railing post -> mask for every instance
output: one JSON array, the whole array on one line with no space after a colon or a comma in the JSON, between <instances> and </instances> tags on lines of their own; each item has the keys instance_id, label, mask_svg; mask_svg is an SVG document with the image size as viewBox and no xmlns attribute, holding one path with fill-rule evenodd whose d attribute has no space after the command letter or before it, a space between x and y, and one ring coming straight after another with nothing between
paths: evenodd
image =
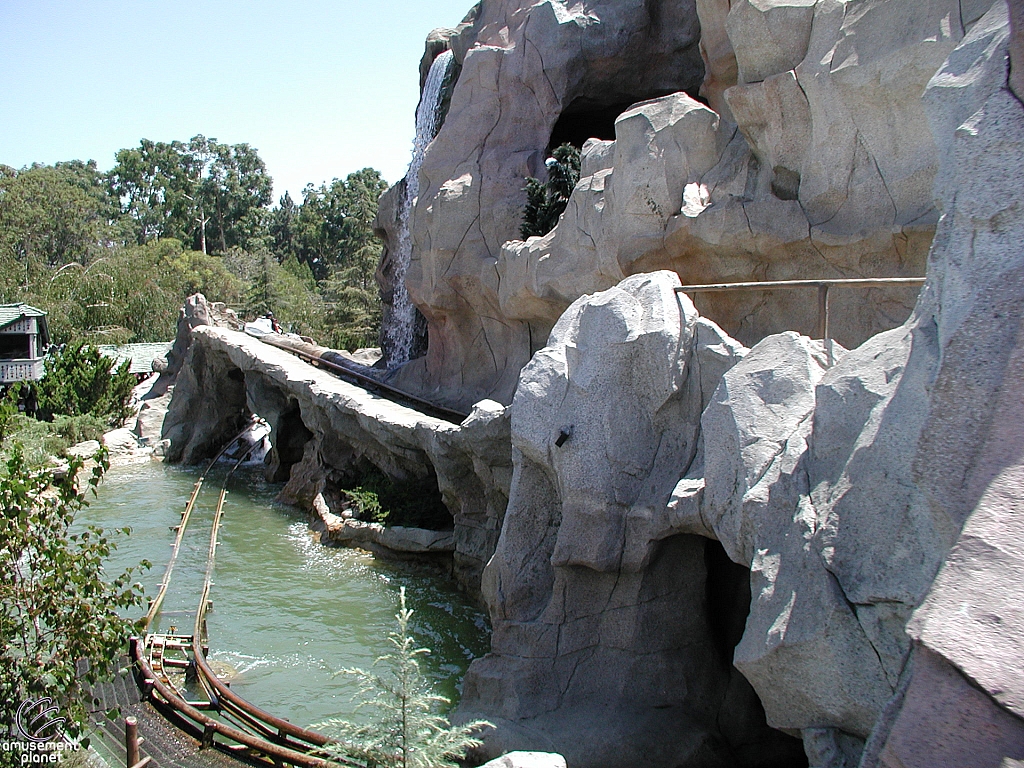
<instances>
[{"instance_id":1,"label":"railing post","mask_svg":"<svg viewBox=\"0 0 1024 768\"><path fill-rule=\"evenodd\" d=\"M137 719L133 716L125 717L126 756L127 755L126 763L128 768L135 766L140 761Z\"/></svg>"},{"instance_id":2,"label":"railing post","mask_svg":"<svg viewBox=\"0 0 1024 768\"><path fill-rule=\"evenodd\" d=\"M818 329L817 336L821 338L825 348L827 360L827 364L830 368L834 362L833 346L831 337L829 309L829 283L820 283L818 286Z\"/></svg>"}]
</instances>

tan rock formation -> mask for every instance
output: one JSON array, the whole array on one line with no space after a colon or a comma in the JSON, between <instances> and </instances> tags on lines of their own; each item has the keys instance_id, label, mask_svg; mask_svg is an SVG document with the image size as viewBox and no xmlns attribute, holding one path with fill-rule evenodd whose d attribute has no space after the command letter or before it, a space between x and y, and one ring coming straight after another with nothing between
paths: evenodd
<instances>
[{"instance_id":1,"label":"tan rock formation","mask_svg":"<svg viewBox=\"0 0 1024 768\"><path fill-rule=\"evenodd\" d=\"M509 403L519 369L544 342L557 317L580 295L610 287L628 274L664 268L678 272L684 284L810 277L921 276L937 218L930 191L939 160L919 98L928 80L966 31L992 4L985 0L853 5L837 0L698 0L695 6L670 4L504 0L480 5L459 28L431 34L424 63L446 45L455 52L460 72L444 126L426 154L412 224L414 251L407 282L411 297L428 322L428 355L399 373L398 384L463 406L485 396ZM582 143L589 136L617 144L592 143L588 165L560 226L542 240L510 241L518 232L525 176L543 176L545 148L566 138ZM818 310L813 293L756 292L701 294L697 308L747 345L784 328L811 334ZM847 348L905 320L914 302L914 288L836 290L832 295L833 334ZM385 195L378 227L393 244L399 185ZM697 52L704 56L703 94L711 108L689 100L701 75ZM626 111L631 102L656 99Z\"/></svg>"},{"instance_id":2,"label":"tan rock formation","mask_svg":"<svg viewBox=\"0 0 1024 768\"><path fill-rule=\"evenodd\" d=\"M937 217L930 194L938 157L931 135L919 128L926 121L920 97L928 80L963 34L958 3L914 5L881 2L847 14L845 4L831 1L715 2L698 2L707 70L703 93L718 113L680 93L633 108L617 119L615 147L600 147L602 161L590 162L559 226L544 238L505 244L499 262L501 308L505 315L544 328L579 294L611 286L625 274L670 267L688 284L810 278L921 275ZM697 309L748 345L769 333L789 328L809 333L815 328L817 305L811 292L735 292L698 295ZM835 290L832 295L833 334L845 347L858 344L872 334L898 324L911 312L914 289Z\"/></svg>"}]
</instances>

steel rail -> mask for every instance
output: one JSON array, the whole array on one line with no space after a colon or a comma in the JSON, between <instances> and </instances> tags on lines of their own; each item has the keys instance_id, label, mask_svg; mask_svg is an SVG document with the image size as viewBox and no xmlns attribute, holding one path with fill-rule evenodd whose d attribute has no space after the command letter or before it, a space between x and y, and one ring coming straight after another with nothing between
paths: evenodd
<instances>
[{"instance_id":1,"label":"steel rail","mask_svg":"<svg viewBox=\"0 0 1024 768\"><path fill-rule=\"evenodd\" d=\"M322 356L326 352L336 352L330 349L307 343L275 338L273 334L257 337L265 343L276 348L286 351L319 367L323 367L340 377L351 379L350 383L354 383L369 391L378 390L400 400L404 400L416 406L417 410L434 414L443 419L458 424L470 414L436 404L423 398L408 393L368 375Z\"/></svg>"},{"instance_id":2,"label":"steel rail","mask_svg":"<svg viewBox=\"0 0 1024 768\"><path fill-rule=\"evenodd\" d=\"M211 461L195 484L178 526L175 540L172 546L172 553L166 569L157 595L151 603L144 619L143 629L147 630L158 613L167 592L188 522L205 478L214 465L228 449L233 444L252 428L253 420L248 425L223 447Z\"/></svg>"},{"instance_id":3,"label":"steel rail","mask_svg":"<svg viewBox=\"0 0 1024 768\"><path fill-rule=\"evenodd\" d=\"M206 612L209 606L209 596L215 562L217 541L223 516L223 508L229 479L256 446L252 446L242 456L224 479L218 500L211 533L205 578L196 614L192 639L192 652L197 674L211 701L219 708L226 709L248 725L281 744L294 748L322 747L330 741L328 737L315 731L297 726L254 705L236 694L220 680L207 661L204 641L207 636L206 621ZM289 737L303 743L289 742Z\"/></svg>"},{"instance_id":4,"label":"steel rail","mask_svg":"<svg viewBox=\"0 0 1024 768\"><path fill-rule=\"evenodd\" d=\"M218 734L269 758L275 763L282 762L302 768L330 768L338 763L278 745L210 717L188 703L155 675L146 658L138 638L132 638L131 649L144 688L151 688L150 697L156 692L177 716L187 719L201 727L203 747L215 745L214 736ZM230 745L217 744L229 750Z\"/></svg>"}]
</instances>

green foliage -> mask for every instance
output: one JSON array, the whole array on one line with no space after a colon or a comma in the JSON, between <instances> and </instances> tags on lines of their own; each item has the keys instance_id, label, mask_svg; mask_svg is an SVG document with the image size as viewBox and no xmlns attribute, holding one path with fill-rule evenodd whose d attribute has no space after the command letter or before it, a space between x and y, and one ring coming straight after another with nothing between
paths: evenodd
<instances>
[{"instance_id":1,"label":"green foliage","mask_svg":"<svg viewBox=\"0 0 1024 768\"><path fill-rule=\"evenodd\" d=\"M293 211L287 239L291 250L301 262L308 263L317 281L326 279L333 268L346 268L360 261L356 255L367 246L373 246L379 259L380 245L372 231L372 223L377 211L377 200L387 187L376 170L367 168L349 175L345 180L336 179L329 185L315 187L311 184L304 189L302 205ZM371 268L369 273L371 281L373 272Z\"/></svg>"},{"instance_id":2,"label":"green foliage","mask_svg":"<svg viewBox=\"0 0 1024 768\"><path fill-rule=\"evenodd\" d=\"M526 180L527 203L525 207L520 233L523 238L545 235L555 227L559 217L565 209L572 191L578 182L580 175L580 151L571 144L562 144L553 151L552 156L547 160L548 178L546 183L531 177Z\"/></svg>"},{"instance_id":3,"label":"green foliage","mask_svg":"<svg viewBox=\"0 0 1024 768\"><path fill-rule=\"evenodd\" d=\"M383 523L387 522L387 514L380 504L378 493L374 485L367 483L348 489L343 489L341 492L352 505L357 519L367 522Z\"/></svg>"},{"instance_id":4,"label":"green foliage","mask_svg":"<svg viewBox=\"0 0 1024 768\"><path fill-rule=\"evenodd\" d=\"M129 403L135 380L129 369L130 364L127 360L114 370L112 360L101 355L95 347L79 342L67 346L62 350L47 357L44 366L44 375L39 384L39 411L44 420L52 420L56 415L79 416L88 414L107 419L111 425L121 425L130 412Z\"/></svg>"},{"instance_id":5,"label":"green foliage","mask_svg":"<svg viewBox=\"0 0 1024 768\"><path fill-rule=\"evenodd\" d=\"M318 187L307 185L300 205L285 194L277 208L270 209L271 180L255 149L246 144L226 145L198 134L187 142L142 140L139 146L118 151L114 168L104 175L92 161L30 166L20 171L0 165L0 302L25 301L48 312L51 337L56 344L86 341L96 344L161 341L174 337L179 308L186 297L197 292L254 316L272 310L284 327L334 347L352 349L377 343L382 307L374 275L383 248L372 230L378 199L388 184L370 167Z\"/></svg>"},{"instance_id":6,"label":"green foliage","mask_svg":"<svg viewBox=\"0 0 1024 768\"><path fill-rule=\"evenodd\" d=\"M337 740L323 748L329 757L364 761L369 765L384 768L434 768L459 764L469 749L481 744L478 734L491 724L486 721L476 721L455 727L436 710L451 703L445 698L431 693L419 667L419 658L430 653L429 649L417 648L408 628L413 611L406 607L405 591L400 589L400 607L397 615L398 631L388 634L392 650L378 658L375 665L387 667L382 675L358 669L346 669L341 672L355 677L361 682L358 696L364 699L358 708L371 711L371 719L366 724L356 724L340 719L331 719L314 726Z\"/></svg>"},{"instance_id":7,"label":"green foliage","mask_svg":"<svg viewBox=\"0 0 1024 768\"><path fill-rule=\"evenodd\" d=\"M117 546L100 527L73 530L76 513L88 504L87 493L94 493L107 466L106 455L101 454L84 491L78 488L76 479L82 461L73 460L67 473L59 477L29 465L19 445L14 445L0 471L0 568L5 576L0 582L0 636L4 641L0 654L0 722L11 723L21 702L48 696L60 707L60 715L67 718L64 730L72 736L81 734L87 718L83 694L123 651L125 638L138 628L118 613L142 604L142 586L132 581L135 569L128 569L108 581L103 565Z\"/></svg>"},{"instance_id":8,"label":"green foliage","mask_svg":"<svg viewBox=\"0 0 1024 768\"><path fill-rule=\"evenodd\" d=\"M392 479L375 467L362 474L357 485L341 491L352 504L357 518L364 521L381 523L390 526L404 526L424 528L435 530L449 530L452 526L452 517L437 491L436 480L431 477L401 481Z\"/></svg>"},{"instance_id":9,"label":"green foliage","mask_svg":"<svg viewBox=\"0 0 1024 768\"><path fill-rule=\"evenodd\" d=\"M23 384L14 384L0 398L0 446L11 430L15 418L19 413L18 402Z\"/></svg>"},{"instance_id":10,"label":"green foliage","mask_svg":"<svg viewBox=\"0 0 1024 768\"><path fill-rule=\"evenodd\" d=\"M5 262L18 265L18 269L4 278L5 283L29 282L48 268L55 268L71 263L87 264L104 251L104 243L113 233L109 224L109 217L113 212L104 194L101 176L92 162L87 164L76 161L49 166L37 164L19 171L0 165L0 250Z\"/></svg>"},{"instance_id":11,"label":"green foliage","mask_svg":"<svg viewBox=\"0 0 1024 768\"><path fill-rule=\"evenodd\" d=\"M272 181L256 151L247 144L226 145L198 134L188 142L154 142L143 139L138 148L120 150L116 155L116 164L109 174L110 195L119 202L121 214L129 224L136 242L142 244L156 238L174 238L189 242L195 250L225 252L232 246L246 246L263 236L264 210L271 200Z\"/></svg>"},{"instance_id":12,"label":"green foliage","mask_svg":"<svg viewBox=\"0 0 1024 768\"><path fill-rule=\"evenodd\" d=\"M10 419L6 433L6 443L0 443L0 458L5 461L10 450L6 447L15 444L19 445L28 464L32 466L42 466L52 457L64 456L69 447L87 440L101 440L102 436L109 428L107 420L92 415L76 416L56 416L52 422L39 421L34 418L18 413Z\"/></svg>"}]
</instances>

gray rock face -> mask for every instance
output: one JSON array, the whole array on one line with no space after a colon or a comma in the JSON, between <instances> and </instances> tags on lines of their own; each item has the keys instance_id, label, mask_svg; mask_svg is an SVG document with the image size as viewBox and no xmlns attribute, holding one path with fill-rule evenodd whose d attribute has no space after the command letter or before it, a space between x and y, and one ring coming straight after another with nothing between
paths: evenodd
<instances>
[{"instance_id":1,"label":"gray rock face","mask_svg":"<svg viewBox=\"0 0 1024 768\"><path fill-rule=\"evenodd\" d=\"M402 370L400 384L465 404L485 396L509 403L519 370L544 343L557 318L579 295L607 289L629 274L671 268L688 284L789 278L922 275L937 217L931 191L941 151L926 130L920 94L945 57L991 4L987 0L852 4L836 0L694 0L694 4L622 2L570 3L505 0L479 5L459 28L431 35L427 57L450 46L460 71L445 123L425 155L412 222L414 253L406 281L413 300L427 321L430 343L426 357ZM808 333L815 327L815 303L797 292L701 294L697 309L747 345L786 328ZM569 138L582 147L588 137L581 180L558 227L543 238L517 241L526 176L543 177L547 148ZM833 334L848 347L906 320L917 294L913 288L839 290L833 296ZM383 198L378 227L395 243L398 184ZM692 99L702 72L697 53L703 57L703 104Z\"/></svg>"},{"instance_id":2,"label":"gray rock face","mask_svg":"<svg viewBox=\"0 0 1024 768\"><path fill-rule=\"evenodd\" d=\"M500 309L497 261L503 242L518 236L526 176L544 176L548 146L578 135L611 138L612 119L632 103L697 86L702 72L697 47L699 28L692 1L599 0L583 5L557 1L500 0L479 5L461 27L447 37L460 71L445 122L427 151L419 176L419 195L412 215L413 257L406 280L412 300L428 320L430 343L426 358L407 367L401 383L428 391L438 387L453 400L467 405L485 396L509 403L522 367L544 342L551 322L542 327L506 317ZM386 232L389 253L397 241L396 201L403 185L396 185L384 198L377 226Z\"/></svg>"},{"instance_id":3,"label":"gray rock face","mask_svg":"<svg viewBox=\"0 0 1024 768\"><path fill-rule=\"evenodd\" d=\"M552 331L550 342L524 369L512 408L513 476L509 505L498 546L484 573L484 592L493 620L492 653L473 663L465 681L459 717L485 716L499 727L488 738L488 751L542 747L559 751L573 766L746 764L745 744L756 743L766 766L787 753L780 733L772 736L747 685L729 670L730 643L715 635L710 614L723 606L709 605L708 548L716 545L688 534L686 518L666 511L681 469L694 464L701 409L722 370L741 355L711 323L699 323L691 303L673 291L679 279L669 271L629 277L614 288L574 302Z\"/></svg>"},{"instance_id":4,"label":"gray rock face","mask_svg":"<svg viewBox=\"0 0 1024 768\"><path fill-rule=\"evenodd\" d=\"M242 333L206 326L194 329L188 354L177 381L162 434L169 442L166 460L193 463L211 456L240 431L252 412L264 417L272 427L268 471L277 480L287 480L282 498L311 509L318 494L342 484L358 469L370 463L395 479L435 477L440 496L453 515L455 576L471 594L478 594L481 570L494 549L505 508L512 469L508 436L509 422L506 409L494 402L480 402L460 426L434 418L371 394Z\"/></svg>"},{"instance_id":5,"label":"gray rock face","mask_svg":"<svg viewBox=\"0 0 1024 768\"><path fill-rule=\"evenodd\" d=\"M715 580L698 562L699 536L718 540L730 560L749 569L750 613L729 658L757 692L771 726L800 734L811 766L993 765L1021 759L1024 599L1020 591L1024 535L1016 521L1024 492L1020 331L1024 274L1019 187L1024 174L1024 108L1006 84L1007 14L1001 3L990 10L962 9L976 24L954 52L941 36L921 41L916 56L940 47L950 54L925 96L944 165L934 177L942 217L930 258L928 281L914 314L904 325L875 336L827 368L820 345L792 332L767 337L748 352L725 341L698 343L716 327L694 317L684 301L676 318L652 327L646 307L665 307L646 281L675 283L663 273L626 278L616 288L573 302L523 373L512 409L515 473L502 537L484 578L495 629L492 653L470 669L463 708L467 715L498 718L496 746L555 747L582 764L631 764L630 738L644 738L650 723L641 703L659 701L659 690L642 670L667 656L662 645L639 666L637 632L653 632L654 624L633 603L663 612L698 596L681 585ZM722 674L674 652L657 676L702 697L706 712L721 706ZM884 5L834 20L845 33L832 53L871 66L868 25L885 21ZM601 205L585 183L573 195L587 216L611 216L609 159L622 150L621 139L612 147L594 144L583 165L605 186ZM729 24L766 30L764 46L775 45L779 19L808 13L794 4L757 3ZM707 642L706 602L692 602L665 631L691 649ZM699 716L679 729L677 763L697 759L682 746L717 735ZM693 380L702 349L722 351L713 394ZM677 587L660 603L639 596L665 573ZM505 254L555 253L559 232ZM652 329L685 358L647 354ZM670 120L644 134L654 143L670 135ZM915 24L933 25L935 8L920 7ZM886 67L908 53L894 40ZM660 470L665 449L672 451L675 473ZM618 685L623 667L633 676L628 695ZM537 257L535 275L561 268ZM707 210L701 191L682 203ZM862 73L831 73L853 86ZM739 71L772 78L741 60ZM529 290L509 301L529 307ZM689 718L691 698L677 702Z\"/></svg>"}]
</instances>

